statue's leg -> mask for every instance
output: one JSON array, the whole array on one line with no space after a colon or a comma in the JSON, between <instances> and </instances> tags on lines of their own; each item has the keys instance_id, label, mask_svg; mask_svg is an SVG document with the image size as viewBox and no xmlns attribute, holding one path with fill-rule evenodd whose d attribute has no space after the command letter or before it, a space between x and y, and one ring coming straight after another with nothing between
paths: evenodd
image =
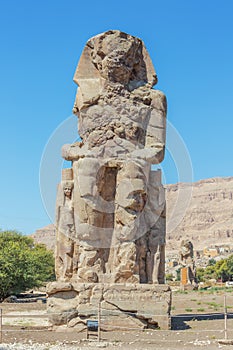
<instances>
[{"instance_id":1,"label":"statue's leg","mask_svg":"<svg viewBox=\"0 0 233 350\"><path fill-rule=\"evenodd\" d=\"M73 262L74 244L73 240L66 235L60 232L59 231L58 237L59 235L59 240L57 244L56 263L56 268L57 278L61 280L68 280L72 278L73 272Z\"/></svg>"},{"instance_id":2,"label":"statue's leg","mask_svg":"<svg viewBox=\"0 0 233 350\"><path fill-rule=\"evenodd\" d=\"M148 282L147 271L147 263L148 249L147 238L147 234L137 240L136 239L137 252L137 256L138 272L140 280L140 283L146 283Z\"/></svg>"},{"instance_id":3,"label":"statue's leg","mask_svg":"<svg viewBox=\"0 0 233 350\"><path fill-rule=\"evenodd\" d=\"M158 270L158 283L160 284L164 284L165 282L165 244L161 244L159 248L159 254L160 256Z\"/></svg>"},{"instance_id":4,"label":"statue's leg","mask_svg":"<svg viewBox=\"0 0 233 350\"><path fill-rule=\"evenodd\" d=\"M149 252L147 258L147 267L148 283L163 284L165 280L165 220L161 215L157 220L153 228L150 230L148 238L148 244Z\"/></svg>"},{"instance_id":5,"label":"statue's leg","mask_svg":"<svg viewBox=\"0 0 233 350\"><path fill-rule=\"evenodd\" d=\"M111 182L114 186L114 172L102 162L98 159L90 158L85 158L73 163L74 175L74 204L75 224L79 245L79 249L78 276L83 281L101 281L101 277L105 272L106 268L105 265L107 261L112 237L114 218L114 202L115 188L112 189ZM90 271L91 270L95 273L92 277Z\"/></svg>"},{"instance_id":6,"label":"statue's leg","mask_svg":"<svg viewBox=\"0 0 233 350\"><path fill-rule=\"evenodd\" d=\"M139 268L137 260L137 247L135 241L145 233L147 229L145 225L143 212L147 198L147 178L141 166L133 161L128 161L123 164L117 175L116 187L115 206L114 231L112 243L113 247L113 266L111 270L118 280L131 282L135 281L139 282Z\"/></svg>"}]
</instances>

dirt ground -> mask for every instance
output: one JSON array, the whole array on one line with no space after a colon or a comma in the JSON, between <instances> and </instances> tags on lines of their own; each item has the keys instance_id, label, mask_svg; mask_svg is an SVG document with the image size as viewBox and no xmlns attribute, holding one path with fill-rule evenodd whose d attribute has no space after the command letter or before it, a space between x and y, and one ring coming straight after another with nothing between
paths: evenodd
<instances>
[{"instance_id":1,"label":"dirt ground","mask_svg":"<svg viewBox=\"0 0 233 350\"><path fill-rule=\"evenodd\" d=\"M79 333L74 329L65 329L53 330L49 324L46 315L46 304L38 303L27 303L23 304L13 303L12 304L6 303L1 304L3 318L2 335L2 348L0 345L0 350L4 348L4 344L11 344L18 343L25 344L34 349L33 344L37 343L46 345L45 349L52 349L54 345L59 345L61 349L84 349L103 348L114 349L118 348L125 349L188 349L196 349L204 346L211 350L223 348L224 349L233 349L233 345L227 345L219 344L218 340L225 338L224 324L224 295L226 295L226 302L228 311L227 328L227 337L233 340L233 292L232 289L220 290L177 292L173 292L172 311L171 317L172 329L167 331L147 329L138 331L134 330L128 331L123 330L115 331L102 332L101 337L101 342L97 343L96 336L87 341L85 331ZM22 349L16 347L12 345L12 349Z\"/></svg>"}]
</instances>

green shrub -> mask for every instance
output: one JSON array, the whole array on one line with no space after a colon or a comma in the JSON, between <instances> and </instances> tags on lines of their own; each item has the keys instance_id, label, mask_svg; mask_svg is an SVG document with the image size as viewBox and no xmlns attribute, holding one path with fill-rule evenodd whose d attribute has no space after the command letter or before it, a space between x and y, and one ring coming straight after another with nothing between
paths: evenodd
<instances>
[{"instance_id":1,"label":"green shrub","mask_svg":"<svg viewBox=\"0 0 233 350\"><path fill-rule=\"evenodd\" d=\"M35 244L32 238L27 237L16 231L0 231L0 301L12 294L17 294L31 288L41 286L44 282L52 280L55 278L54 269L54 258L52 252L46 249L45 245L39 244Z\"/></svg>"}]
</instances>

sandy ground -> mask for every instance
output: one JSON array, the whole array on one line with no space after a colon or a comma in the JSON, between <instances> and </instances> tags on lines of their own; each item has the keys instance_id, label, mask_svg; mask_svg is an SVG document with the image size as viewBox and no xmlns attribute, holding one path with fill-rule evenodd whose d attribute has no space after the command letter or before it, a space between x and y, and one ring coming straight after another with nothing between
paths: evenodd
<instances>
[{"instance_id":1,"label":"sandy ground","mask_svg":"<svg viewBox=\"0 0 233 350\"><path fill-rule=\"evenodd\" d=\"M122 330L116 331L102 332L101 337L101 342L97 342L96 337L93 336L90 340L86 341L86 332L79 333L74 329L64 330L52 330L48 323L46 315L46 305L41 303L11 304L2 303L0 306L2 308L3 318L2 344L0 346L0 350L17 349L53 350L62 349L87 349L103 348L114 349L118 348L125 349L168 349L196 349L202 347L212 350L217 349L233 349L233 345L227 345L219 344L218 339L222 339L225 337L224 326L224 293L226 296L226 301L229 313L227 323L227 337L233 340L233 290L210 292L212 291L182 293L178 292L173 292L172 315L172 330L168 331L156 330L149 329L138 331L126 331Z\"/></svg>"}]
</instances>

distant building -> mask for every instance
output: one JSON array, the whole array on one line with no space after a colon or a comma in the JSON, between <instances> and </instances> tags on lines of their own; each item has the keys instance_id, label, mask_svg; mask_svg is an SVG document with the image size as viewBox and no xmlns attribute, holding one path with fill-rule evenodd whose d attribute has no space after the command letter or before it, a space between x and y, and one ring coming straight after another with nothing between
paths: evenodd
<instances>
[{"instance_id":1,"label":"distant building","mask_svg":"<svg viewBox=\"0 0 233 350\"><path fill-rule=\"evenodd\" d=\"M231 250L230 246L226 245L221 245L220 247L219 245L219 250L220 254L228 254L232 251Z\"/></svg>"},{"instance_id":2,"label":"distant building","mask_svg":"<svg viewBox=\"0 0 233 350\"><path fill-rule=\"evenodd\" d=\"M213 258L219 255L220 251L219 253L219 248L217 247L213 248L209 247L205 248L204 247L203 254L205 256L211 258Z\"/></svg>"}]
</instances>

